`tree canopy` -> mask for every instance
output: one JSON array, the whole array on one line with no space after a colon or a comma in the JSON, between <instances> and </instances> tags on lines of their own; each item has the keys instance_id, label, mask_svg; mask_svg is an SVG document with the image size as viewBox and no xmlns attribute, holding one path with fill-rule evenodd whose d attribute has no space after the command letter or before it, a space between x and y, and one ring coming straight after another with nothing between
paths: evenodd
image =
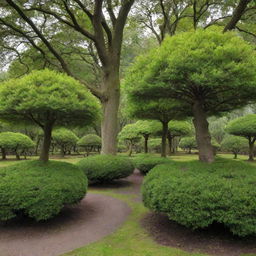
<instances>
[{"instance_id":1,"label":"tree canopy","mask_svg":"<svg viewBox=\"0 0 256 256\"><path fill-rule=\"evenodd\" d=\"M100 109L97 99L82 85L77 81L67 75L48 70L47 69L42 71L35 71L19 79L12 79L1 84L0 93L0 116L5 120L20 122L29 122L35 123L43 129L44 133L44 141L40 159L44 161L48 161L48 156L51 137L51 132L54 125L68 126L66 125L75 125L79 126L89 124L97 120Z\"/></svg>"},{"instance_id":2,"label":"tree canopy","mask_svg":"<svg viewBox=\"0 0 256 256\"><path fill-rule=\"evenodd\" d=\"M194 117L194 122L198 147L200 160L210 162L214 161L214 156L208 126L207 117L213 115L217 115L223 112L229 111L243 106L254 100L256 95L256 76L255 72L256 64L255 52L252 46L232 32L223 33L216 29L208 29L207 31L199 30L192 32L181 33L172 37L168 37L158 49L154 50L147 54L139 57L127 75L128 93L134 101L158 99L165 98L171 100L176 100L182 104L183 112Z\"/></svg>"},{"instance_id":3,"label":"tree canopy","mask_svg":"<svg viewBox=\"0 0 256 256\"><path fill-rule=\"evenodd\" d=\"M256 114L251 114L249 115L243 116L233 120L227 125L226 130L229 133L233 135L244 137L248 140L249 144L249 160L254 160L254 144L256 140Z\"/></svg>"}]
</instances>

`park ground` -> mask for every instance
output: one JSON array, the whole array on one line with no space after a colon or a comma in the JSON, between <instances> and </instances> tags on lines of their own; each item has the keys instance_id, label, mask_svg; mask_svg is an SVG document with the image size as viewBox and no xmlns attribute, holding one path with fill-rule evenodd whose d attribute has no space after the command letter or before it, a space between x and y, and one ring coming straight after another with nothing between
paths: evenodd
<instances>
[{"instance_id":1,"label":"park ground","mask_svg":"<svg viewBox=\"0 0 256 256\"><path fill-rule=\"evenodd\" d=\"M128 205L131 211L125 221L117 228L108 235L96 241L61 255L64 256L154 256L204 256L209 255L232 256L256 256L256 238L251 238L248 240L240 240L233 237L224 230L214 227L208 230L194 232L169 221L166 216L158 214L152 213L147 209L143 205L140 194L140 186L143 178L138 172L125 179L107 186L96 186L89 188L89 195L100 195L113 198L123 202ZM175 161L188 161L197 159L197 154L178 154L169 157ZM68 157L61 159L52 157L55 160L75 163L82 159L80 157ZM0 167L18 163L15 160L10 158L10 160L4 161L0 161ZM229 154L221 154L220 157L231 159L233 156ZM247 156L239 156L238 160L233 161L246 161ZM256 162L251 164L256 166Z\"/></svg>"}]
</instances>

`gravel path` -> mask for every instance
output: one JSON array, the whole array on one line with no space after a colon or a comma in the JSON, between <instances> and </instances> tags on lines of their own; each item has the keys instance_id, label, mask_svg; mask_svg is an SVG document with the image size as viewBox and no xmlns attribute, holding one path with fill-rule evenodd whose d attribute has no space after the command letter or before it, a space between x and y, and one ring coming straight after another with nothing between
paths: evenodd
<instances>
[{"instance_id":1,"label":"gravel path","mask_svg":"<svg viewBox=\"0 0 256 256\"><path fill-rule=\"evenodd\" d=\"M0 226L0 256L56 256L99 240L105 236L115 231L126 219L130 212L130 208L123 202L112 197L89 193L78 205L66 209L58 216L51 220L44 223L37 223L28 219L17 220L13 222Z\"/></svg>"}]
</instances>

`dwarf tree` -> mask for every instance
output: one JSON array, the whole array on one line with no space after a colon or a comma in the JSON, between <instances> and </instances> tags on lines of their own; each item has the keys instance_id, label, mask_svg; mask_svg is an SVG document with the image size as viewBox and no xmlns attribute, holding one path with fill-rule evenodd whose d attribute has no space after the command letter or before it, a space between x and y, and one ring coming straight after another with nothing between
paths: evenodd
<instances>
[{"instance_id":1,"label":"dwarf tree","mask_svg":"<svg viewBox=\"0 0 256 256\"><path fill-rule=\"evenodd\" d=\"M133 146L134 148L135 144L141 140L141 136L137 130L136 129L134 125L135 124L127 124L127 125L123 127L123 128L119 134L118 136L120 140L126 141L129 147L129 156L133 155L132 154Z\"/></svg>"},{"instance_id":2,"label":"dwarf tree","mask_svg":"<svg viewBox=\"0 0 256 256\"><path fill-rule=\"evenodd\" d=\"M93 149L96 149L99 153L101 146L101 139L98 135L94 134L88 134L79 139L77 143L78 145L79 146L85 149L87 155L88 157L91 151L92 153Z\"/></svg>"},{"instance_id":3,"label":"dwarf tree","mask_svg":"<svg viewBox=\"0 0 256 256\"><path fill-rule=\"evenodd\" d=\"M67 75L48 70L44 70L42 71L35 71L19 79L13 79L3 83L0 90L0 115L2 119L20 122L33 122L42 128L44 136L40 157L40 161L48 161L49 157L49 150L51 142L52 129L56 125L62 126L71 125L86 125L95 121L99 114L99 104L96 98L82 85L77 81Z\"/></svg>"},{"instance_id":4,"label":"dwarf tree","mask_svg":"<svg viewBox=\"0 0 256 256\"><path fill-rule=\"evenodd\" d=\"M191 150L194 149L198 148L197 147L197 145L195 137L185 137L181 139L179 145L179 147L183 149L188 151L189 154L191 154Z\"/></svg>"},{"instance_id":5,"label":"dwarf tree","mask_svg":"<svg viewBox=\"0 0 256 256\"><path fill-rule=\"evenodd\" d=\"M229 133L236 136L240 136L245 138L248 140L249 146L249 161L253 161L254 159L254 146L256 139L256 114L251 114L236 119L232 121L227 125L226 130Z\"/></svg>"},{"instance_id":6,"label":"dwarf tree","mask_svg":"<svg viewBox=\"0 0 256 256\"><path fill-rule=\"evenodd\" d=\"M184 105L183 109L186 114L193 116L193 120L199 152L199 160L206 162L210 162L214 161L214 152L211 142L211 138L208 127L207 117L242 107L255 99L256 95L256 57L254 49L249 44L232 32L223 33L215 29L209 30L199 30L192 32L182 33L172 37L166 38L162 45L157 49L144 56L140 57L130 71L127 82L130 86L129 93L133 98L146 100L154 98L157 99L165 98L171 100L176 100Z\"/></svg>"},{"instance_id":7,"label":"dwarf tree","mask_svg":"<svg viewBox=\"0 0 256 256\"><path fill-rule=\"evenodd\" d=\"M221 149L225 151L232 152L234 155L234 159L237 159L237 156L241 151L249 149L248 148L248 143L246 139L242 137L229 135L224 138L221 144Z\"/></svg>"},{"instance_id":8,"label":"dwarf tree","mask_svg":"<svg viewBox=\"0 0 256 256\"><path fill-rule=\"evenodd\" d=\"M33 148L35 145L35 143L27 136L21 133L7 132L3 132L1 133L0 134L0 146L2 153L2 159L5 160L6 158L7 150L11 150L15 153L17 161L18 160L20 159L20 154L23 153L26 155L26 151L29 149Z\"/></svg>"},{"instance_id":9,"label":"dwarf tree","mask_svg":"<svg viewBox=\"0 0 256 256\"><path fill-rule=\"evenodd\" d=\"M63 156L64 157L67 151L71 151L71 150L76 144L78 140L78 138L71 130L61 127L63 128L60 128L53 130L52 137L54 143L60 148L61 152L61 156Z\"/></svg>"}]
</instances>

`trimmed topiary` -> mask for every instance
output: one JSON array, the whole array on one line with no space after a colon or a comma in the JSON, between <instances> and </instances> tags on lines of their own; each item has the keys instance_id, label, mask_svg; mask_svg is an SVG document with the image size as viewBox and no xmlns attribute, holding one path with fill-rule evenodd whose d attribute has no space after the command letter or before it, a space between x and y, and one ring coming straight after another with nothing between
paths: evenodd
<instances>
[{"instance_id":1,"label":"trimmed topiary","mask_svg":"<svg viewBox=\"0 0 256 256\"><path fill-rule=\"evenodd\" d=\"M134 169L134 167L132 163L128 158L119 156L105 155L96 155L98 156L94 156L88 157L78 162L77 165L83 170L91 184L108 182L117 179L124 178L132 174Z\"/></svg>"},{"instance_id":2,"label":"trimmed topiary","mask_svg":"<svg viewBox=\"0 0 256 256\"><path fill-rule=\"evenodd\" d=\"M84 136L78 140L77 145L85 149L88 157L90 155L88 154L94 150L92 149L96 149L99 153L101 146L102 142L101 141L101 137L95 134L89 134Z\"/></svg>"},{"instance_id":3,"label":"trimmed topiary","mask_svg":"<svg viewBox=\"0 0 256 256\"><path fill-rule=\"evenodd\" d=\"M141 156L137 157L133 160L134 162L135 168L137 168L141 173L141 174L145 175L152 169L157 165L166 163L170 163L170 160L166 158L149 155L145 155L147 156Z\"/></svg>"},{"instance_id":4,"label":"trimmed topiary","mask_svg":"<svg viewBox=\"0 0 256 256\"><path fill-rule=\"evenodd\" d=\"M228 160L218 159L215 163L209 164L196 161L186 162L172 162L168 164L156 166L145 178L142 190L143 200L145 206L157 212L162 212L167 214L169 218L185 226L193 229L204 228L214 223L220 223L229 228L232 233L239 236L256 235L256 186L256 175L255 168L246 163Z\"/></svg>"},{"instance_id":5,"label":"trimmed topiary","mask_svg":"<svg viewBox=\"0 0 256 256\"><path fill-rule=\"evenodd\" d=\"M77 203L85 196L87 189L87 180L83 172L76 166L69 163L51 161L46 163L39 161L29 161L6 167L0 169L0 220L5 221L13 218L20 214L23 214L38 221L42 220L46 220L58 214L64 206Z\"/></svg>"}]
</instances>

